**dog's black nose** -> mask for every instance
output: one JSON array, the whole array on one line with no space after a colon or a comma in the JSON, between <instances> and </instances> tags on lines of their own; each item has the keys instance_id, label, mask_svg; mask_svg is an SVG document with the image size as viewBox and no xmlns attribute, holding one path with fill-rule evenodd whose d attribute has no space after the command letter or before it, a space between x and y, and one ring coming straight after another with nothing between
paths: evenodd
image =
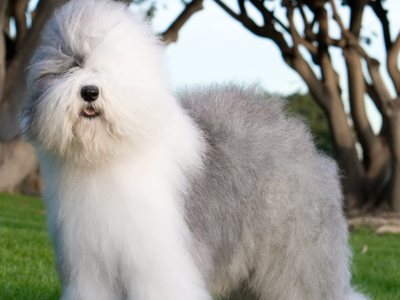
<instances>
[{"instance_id":1,"label":"dog's black nose","mask_svg":"<svg viewBox=\"0 0 400 300\"><path fill-rule=\"evenodd\" d=\"M98 98L99 94L99 89L95 86L83 86L81 90L81 96L84 100L85 101L89 102L94 101Z\"/></svg>"}]
</instances>

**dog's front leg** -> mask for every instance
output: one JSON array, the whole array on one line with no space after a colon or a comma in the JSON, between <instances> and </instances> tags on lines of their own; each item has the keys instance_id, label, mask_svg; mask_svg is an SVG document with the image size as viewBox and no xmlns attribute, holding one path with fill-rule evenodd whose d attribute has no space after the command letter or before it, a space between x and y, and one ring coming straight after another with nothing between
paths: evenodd
<instances>
[{"instance_id":1,"label":"dog's front leg","mask_svg":"<svg viewBox=\"0 0 400 300\"><path fill-rule=\"evenodd\" d=\"M140 218L137 226L133 226L131 231L132 237L126 237L121 255L121 262L120 277L127 291L127 300L211 300L212 298L206 289L204 281L194 261L187 248L184 236L185 225L178 215L170 219L168 216L168 210L164 209L163 214L153 210L153 218Z\"/></svg>"},{"instance_id":2,"label":"dog's front leg","mask_svg":"<svg viewBox=\"0 0 400 300\"><path fill-rule=\"evenodd\" d=\"M94 252L89 240L84 238L76 232L69 235L65 234L66 225L63 232L53 224L51 232L53 237L57 268L62 288L62 295L61 300L125 300L124 290L117 278L118 271L115 257L109 257L109 259L99 259L103 251ZM50 226L52 218L49 218ZM84 232L82 229L80 233Z\"/></svg>"},{"instance_id":3,"label":"dog's front leg","mask_svg":"<svg viewBox=\"0 0 400 300\"><path fill-rule=\"evenodd\" d=\"M61 300L125 300L124 293L124 289L120 286L116 280L106 274L99 266L96 262L94 257L82 256L74 260L65 261L66 257L61 257L61 255L57 255L57 265L60 277L62 288L62 295Z\"/></svg>"},{"instance_id":4,"label":"dog's front leg","mask_svg":"<svg viewBox=\"0 0 400 300\"><path fill-rule=\"evenodd\" d=\"M148 267L144 272L139 272L133 277L135 277L128 291L127 300L212 300L212 298L207 291L201 281L194 278L193 277L190 270L181 269L181 266L174 266L172 261L164 265L158 264L157 268Z\"/></svg>"}]
</instances>

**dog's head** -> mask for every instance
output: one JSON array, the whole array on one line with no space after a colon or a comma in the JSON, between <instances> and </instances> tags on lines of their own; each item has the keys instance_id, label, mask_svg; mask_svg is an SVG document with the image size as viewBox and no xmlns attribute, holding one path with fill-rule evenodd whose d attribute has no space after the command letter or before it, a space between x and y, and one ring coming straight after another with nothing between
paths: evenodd
<instances>
[{"instance_id":1,"label":"dog's head","mask_svg":"<svg viewBox=\"0 0 400 300\"><path fill-rule=\"evenodd\" d=\"M147 24L134 18L125 5L105 0L73 0L56 12L54 17L47 25L42 35L43 42L32 59L29 69L28 82L28 95L21 117L21 127L24 138L31 141L40 150L65 158L73 157L76 161L85 163L106 159L111 155L115 155L127 144L132 147L142 144L159 133L168 121L173 105L171 93L163 67L162 47Z\"/></svg>"}]
</instances>

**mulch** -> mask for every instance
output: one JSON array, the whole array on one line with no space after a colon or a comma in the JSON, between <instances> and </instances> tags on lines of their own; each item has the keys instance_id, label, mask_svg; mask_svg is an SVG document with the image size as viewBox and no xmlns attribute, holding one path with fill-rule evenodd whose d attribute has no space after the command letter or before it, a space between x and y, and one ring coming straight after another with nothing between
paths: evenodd
<instances>
[{"instance_id":1,"label":"mulch","mask_svg":"<svg viewBox=\"0 0 400 300\"><path fill-rule=\"evenodd\" d=\"M348 219L348 223L351 230L360 226L370 226L375 228L375 232L379 234L382 233L393 233L400 234L400 214L392 213L384 213L378 216L363 216L353 217Z\"/></svg>"}]
</instances>

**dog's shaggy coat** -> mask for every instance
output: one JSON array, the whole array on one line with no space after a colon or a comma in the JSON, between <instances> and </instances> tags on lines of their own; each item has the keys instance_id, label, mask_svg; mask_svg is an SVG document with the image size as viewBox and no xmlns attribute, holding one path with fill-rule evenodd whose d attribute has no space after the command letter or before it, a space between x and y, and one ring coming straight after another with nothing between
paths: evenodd
<instances>
[{"instance_id":1,"label":"dog's shaggy coat","mask_svg":"<svg viewBox=\"0 0 400 300\"><path fill-rule=\"evenodd\" d=\"M218 86L182 91L176 98L172 93L163 67L162 46L146 24L134 18L124 5L104 0L73 0L56 12L43 33L43 43L32 60L28 79L29 93L21 119L22 133L36 148L41 164L46 186L43 197L47 207L48 225L54 244L64 300L207 300L240 292L246 299L277 300L360 300L367 299L350 288L348 235L346 223L341 210L342 201L336 164L315 150L308 131L302 122L287 115L282 108L282 102L275 98L266 98L256 87ZM82 90L86 86L99 88L95 101L85 101Z\"/></svg>"}]
</instances>

